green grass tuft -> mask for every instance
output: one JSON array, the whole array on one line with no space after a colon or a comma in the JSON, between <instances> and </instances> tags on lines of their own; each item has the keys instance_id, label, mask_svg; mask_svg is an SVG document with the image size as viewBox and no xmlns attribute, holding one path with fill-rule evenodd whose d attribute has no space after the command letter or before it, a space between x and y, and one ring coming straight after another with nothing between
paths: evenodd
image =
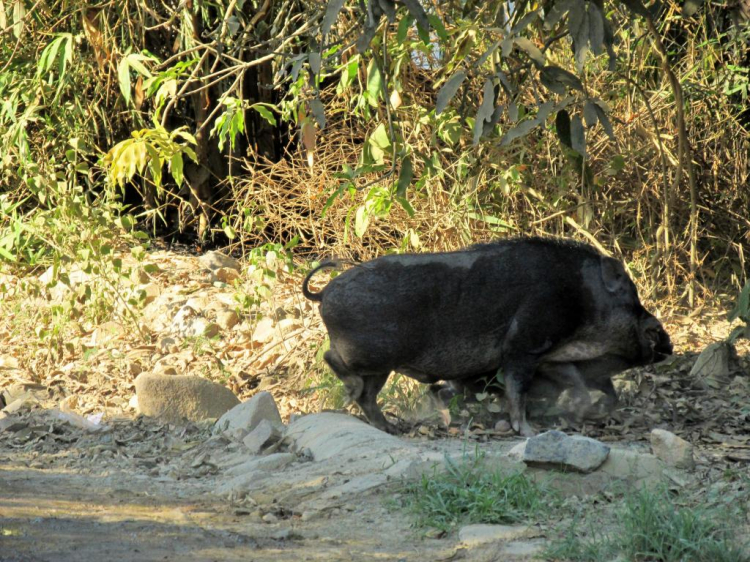
<instances>
[{"instance_id":1,"label":"green grass tuft","mask_svg":"<svg viewBox=\"0 0 750 562\"><path fill-rule=\"evenodd\" d=\"M515 523L547 513L549 498L539 486L521 473L508 473L492 469L482 464L482 456L471 459L464 459L458 463L446 456L446 470L442 472L435 471L432 475L423 475L419 482L408 484L405 491L406 502L409 509L416 517L416 526L421 527L430 527L445 531L462 524L482 523L499 524Z\"/></svg>"}]
</instances>

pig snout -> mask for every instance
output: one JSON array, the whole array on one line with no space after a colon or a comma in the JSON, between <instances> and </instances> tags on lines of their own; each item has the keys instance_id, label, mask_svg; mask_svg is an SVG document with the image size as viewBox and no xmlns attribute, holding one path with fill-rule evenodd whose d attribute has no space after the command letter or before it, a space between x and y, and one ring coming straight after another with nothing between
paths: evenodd
<instances>
[{"instance_id":1,"label":"pig snout","mask_svg":"<svg viewBox=\"0 0 750 562\"><path fill-rule=\"evenodd\" d=\"M662 361L668 356L673 354L673 346L670 338L660 322L655 317L651 316L644 322L644 348L648 361L654 363Z\"/></svg>"}]
</instances>

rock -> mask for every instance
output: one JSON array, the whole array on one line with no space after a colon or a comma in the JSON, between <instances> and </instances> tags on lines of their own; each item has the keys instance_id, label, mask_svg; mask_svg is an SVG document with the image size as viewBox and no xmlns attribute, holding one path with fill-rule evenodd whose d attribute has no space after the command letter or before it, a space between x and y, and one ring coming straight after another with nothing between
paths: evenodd
<instances>
[{"instance_id":1,"label":"rock","mask_svg":"<svg viewBox=\"0 0 750 562\"><path fill-rule=\"evenodd\" d=\"M262 318L256 325L253 331L252 340L259 343L267 343L274 337L275 330L272 318Z\"/></svg>"},{"instance_id":2,"label":"rock","mask_svg":"<svg viewBox=\"0 0 750 562\"><path fill-rule=\"evenodd\" d=\"M598 470L611 478L627 480L633 483L654 484L661 482L663 477L664 465L660 460L653 455L625 449L611 449L607 459L604 464Z\"/></svg>"},{"instance_id":3,"label":"rock","mask_svg":"<svg viewBox=\"0 0 750 562\"><path fill-rule=\"evenodd\" d=\"M226 267L221 267L215 271L216 280L222 283L230 284L234 281L240 278L240 274L238 268Z\"/></svg>"},{"instance_id":4,"label":"rock","mask_svg":"<svg viewBox=\"0 0 750 562\"><path fill-rule=\"evenodd\" d=\"M528 440L525 440L517 444L508 451L507 456L512 459L519 461L523 461Z\"/></svg>"},{"instance_id":5,"label":"rock","mask_svg":"<svg viewBox=\"0 0 750 562\"><path fill-rule=\"evenodd\" d=\"M680 469L691 470L695 467L692 444L672 433L662 429L655 429L651 431L650 438L652 449L655 456L663 461L669 466Z\"/></svg>"},{"instance_id":6,"label":"rock","mask_svg":"<svg viewBox=\"0 0 750 562\"><path fill-rule=\"evenodd\" d=\"M286 437L294 441L296 450L308 449L314 460L319 461L331 458L374 459L385 468L393 464L392 458L398 458L398 452L410 448L409 444L395 437L375 428L356 418L343 414L324 412L301 417L287 428Z\"/></svg>"},{"instance_id":7,"label":"rock","mask_svg":"<svg viewBox=\"0 0 750 562\"><path fill-rule=\"evenodd\" d=\"M155 301L161 293L161 289L159 285L155 283L150 283L143 285L138 288L139 293L143 295L143 305L147 305Z\"/></svg>"},{"instance_id":8,"label":"rock","mask_svg":"<svg viewBox=\"0 0 750 562\"><path fill-rule=\"evenodd\" d=\"M216 322L221 329L226 331L231 329L239 323L239 318L236 312L232 310L225 310L217 313Z\"/></svg>"},{"instance_id":9,"label":"rock","mask_svg":"<svg viewBox=\"0 0 750 562\"><path fill-rule=\"evenodd\" d=\"M214 433L223 431L236 436L242 435L242 438L257 427L263 420L267 420L273 426L281 432L284 427L279 412L272 395L268 392L263 391L256 394L248 400L236 406L224 414L215 424Z\"/></svg>"},{"instance_id":10,"label":"rock","mask_svg":"<svg viewBox=\"0 0 750 562\"><path fill-rule=\"evenodd\" d=\"M190 306L185 305L180 308L172 319L171 325L173 332L181 336L185 336L192 332L191 326L196 319L199 318L198 312Z\"/></svg>"},{"instance_id":11,"label":"rock","mask_svg":"<svg viewBox=\"0 0 750 562\"><path fill-rule=\"evenodd\" d=\"M609 446L593 439L581 436L568 436L564 433L559 431L549 431L528 439L524 451L523 460L528 466L547 467L553 467L587 473L595 470L601 466L607 458L610 450Z\"/></svg>"},{"instance_id":12,"label":"rock","mask_svg":"<svg viewBox=\"0 0 750 562\"><path fill-rule=\"evenodd\" d=\"M506 420L502 419L502 420L497 421L494 426L494 430L500 432L508 432L511 430L511 426L508 420Z\"/></svg>"},{"instance_id":13,"label":"rock","mask_svg":"<svg viewBox=\"0 0 750 562\"><path fill-rule=\"evenodd\" d=\"M263 418L257 426L244 437L243 443L250 453L254 455L260 453L263 448L276 442L281 438L281 433L278 428L273 425L269 420Z\"/></svg>"},{"instance_id":14,"label":"rock","mask_svg":"<svg viewBox=\"0 0 750 562\"><path fill-rule=\"evenodd\" d=\"M129 400L128 405L128 407L132 409L137 411L139 410L138 403L138 399L137 395L133 395Z\"/></svg>"},{"instance_id":15,"label":"rock","mask_svg":"<svg viewBox=\"0 0 750 562\"><path fill-rule=\"evenodd\" d=\"M173 318L171 325L173 333L185 337L204 337L211 338L216 336L220 333L220 328L218 324L209 322L204 318L192 307L188 305L184 305L178 311Z\"/></svg>"},{"instance_id":16,"label":"rock","mask_svg":"<svg viewBox=\"0 0 750 562\"><path fill-rule=\"evenodd\" d=\"M279 520L277 516L271 513L268 513L262 517L262 520L267 523L275 523Z\"/></svg>"},{"instance_id":17,"label":"rock","mask_svg":"<svg viewBox=\"0 0 750 562\"><path fill-rule=\"evenodd\" d=\"M2 412L9 415L22 411L31 409L35 405L39 404L38 400L30 393L29 393L15 399L3 408Z\"/></svg>"},{"instance_id":18,"label":"rock","mask_svg":"<svg viewBox=\"0 0 750 562\"><path fill-rule=\"evenodd\" d=\"M490 542L515 540L539 536L539 531L535 528L524 525L512 525L512 526L488 524L476 524L463 527L459 530L459 540L466 546L473 546Z\"/></svg>"},{"instance_id":19,"label":"rock","mask_svg":"<svg viewBox=\"0 0 750 562\"><path fill-rule=\"evenodd\" d=\"M214 251L207 252L198 259L199 264L203 268L215 271L221 268L231 268L239 271L241 267L239 261L222 253Z\"/></svg>"},{"instance_id":20,"label":"rock","mask_svg":"<svg viewBox=\"0 0 750 562\"><path fill-rule=\"evenodd\" d=\"M735 354L734 347L730 344L726 342L718 342L709 345L702 351L691 370L689 376L699 382L703 388L712 388L717 389L724 388L729 379L730 369L730 360Z\"/></svg>"},{"instance_id":21,"label":"rock","mask_svg":"<svg viewBox=\"0 0 750 562\"><path fill-rule=\"evenodd\" d=\"M157 342L157 346L160 352L164 354L171 353L175 353L178 351L177 342L174 338L170 337L163 337Z\"/></svg>"},{"instance_id":22,"label":"rock","mask_svg":"<svg viewBox=\"0 0 750 562\"><path fill-rule=\"evenodd\" d=\"M145 372L140 374L135 381L139 411L146 415L160 418L174 423L183 420L198 421L220 417L240 402L236 396L224 386L196 376L174 376L154 374Z\"/></svg>"}]
</instances>

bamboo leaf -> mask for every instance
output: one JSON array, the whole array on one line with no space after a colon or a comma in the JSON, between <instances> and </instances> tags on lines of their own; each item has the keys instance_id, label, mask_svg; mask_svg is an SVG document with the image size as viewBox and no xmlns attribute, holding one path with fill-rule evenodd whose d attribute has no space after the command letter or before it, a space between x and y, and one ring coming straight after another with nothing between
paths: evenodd
<instances>
[{"instance_id":1,"label":"bamboo leaf","mask_svg":"<svg viewBox=\"0 0 750 562\"><path fill-rule=\"evenodd\" d=\"M131 92L130 69L129 63L127 57L123 57L118 66L118 81L121 92L127 105L130 105L131 101Z\"/></svg>"}]
</instances>

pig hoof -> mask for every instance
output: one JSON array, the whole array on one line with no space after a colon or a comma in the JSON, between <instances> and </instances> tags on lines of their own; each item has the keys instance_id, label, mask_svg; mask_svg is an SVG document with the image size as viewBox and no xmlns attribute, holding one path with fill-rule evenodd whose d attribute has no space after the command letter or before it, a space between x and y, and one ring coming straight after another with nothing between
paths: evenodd
<instances>
[{"instance_id":1,"label":"pig hoof","mask_svg":"<svg viewBox=\"0 0 750 562\"><path fill-rule=\"evenodd\" d=\"M376 423L371 423L372 426L380 430L392 435L398 435L401 433L397 426L384 420Z\"/></svg>"}]
</instances>

